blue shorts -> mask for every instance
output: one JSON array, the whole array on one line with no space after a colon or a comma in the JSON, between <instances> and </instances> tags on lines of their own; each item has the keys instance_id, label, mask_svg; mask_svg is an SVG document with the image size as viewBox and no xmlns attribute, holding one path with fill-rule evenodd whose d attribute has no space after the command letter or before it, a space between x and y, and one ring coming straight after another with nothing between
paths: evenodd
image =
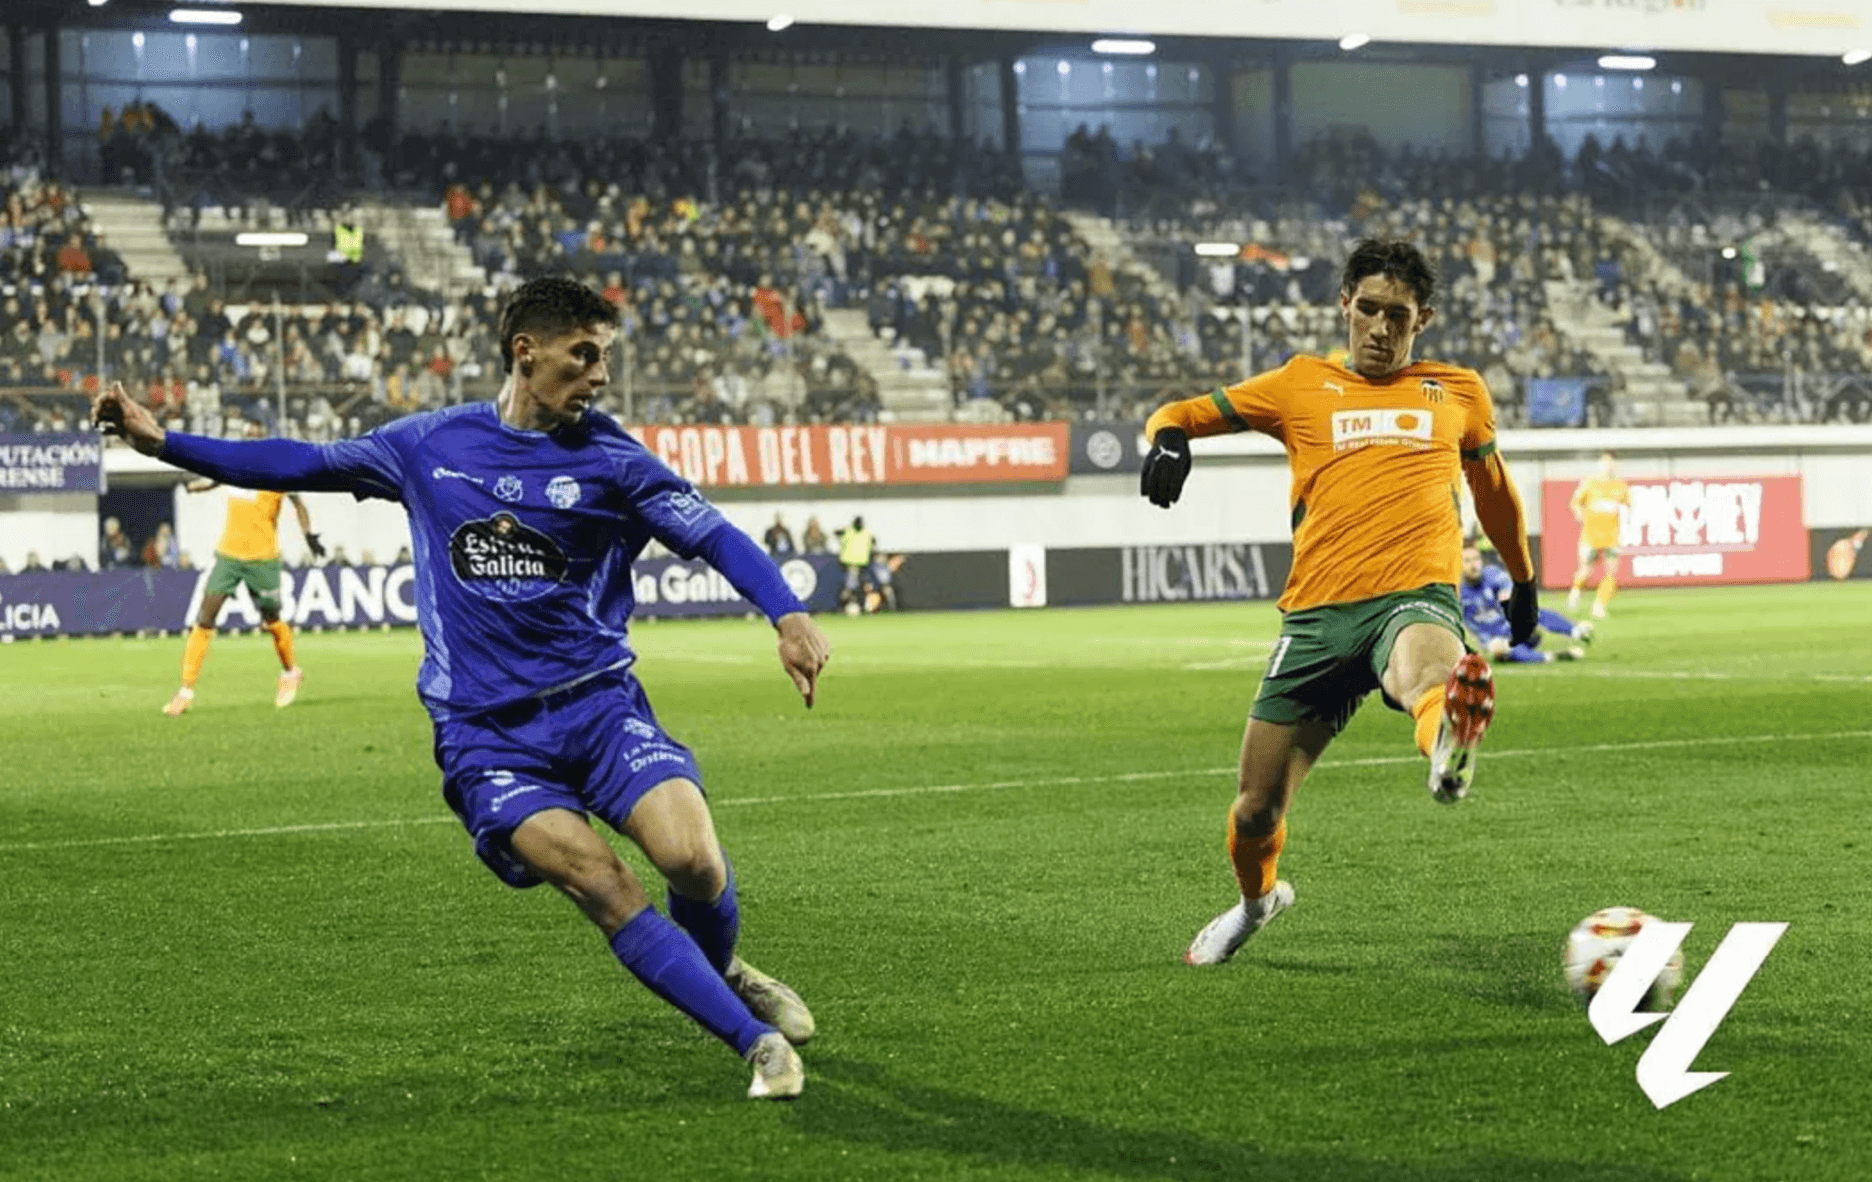
<instances>
[{"instance_id":1,"label":"blue shorts","mask_svg":"<svg viewBox=\"0 0 1872 1182\"><path fill-rule=\"evenodd\" d=\"M639 681L622 669L562 691L471 716L438 721L435 726L435 758L443 773L443 796L474 839L476 854L510 887L532 887L541 881L509 848L511 834L529 815L558 807L598 818L619 832L642 795L667 780L684 779L701 786L701 776L692 751L661 730Z\"/></svg>"},{"instance_id":2,"label":"blue shorts","mask_svg":"<svg viewBox=\"0 0 1872 1182\"><path fill-rule=\"evenodd\" d=\"M1489 622L1480 623L1466 616L1464 621L1471 632L1484 641L1495 639L1509 639L1511 635L1511 628L1505 615Z\"/></svg>"}]
</instances>

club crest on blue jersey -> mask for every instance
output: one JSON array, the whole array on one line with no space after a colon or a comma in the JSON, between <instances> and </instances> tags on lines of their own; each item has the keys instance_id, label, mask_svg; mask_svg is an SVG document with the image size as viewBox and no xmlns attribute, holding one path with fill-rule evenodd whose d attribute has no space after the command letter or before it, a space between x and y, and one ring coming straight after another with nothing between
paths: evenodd
<instances>
[{"instance_id":1,"label":"club crest on blue jersey","mask_svg":"<svg viewBox=\"0 0 1872 1182\"><path fill-rule=\"evenodd\" d=\"M519 501L523 494L523 487L520 479L512 475L503 475L495 484L493 490L495 497L510 503Z\"/></svg>"},{"instance_id":2,"label":"club crest on blue jersey","mask_svg":"<svg viewBox=\"0 0 1872 1182\"><path fill-rule=\"evenodd\" d=\"M546 495L549 502L555 507L561 509L571 508L579 499L581 490L577 481L568 476L561 475L553 478L546 487Z\"/></svg>"},{"instance_id":3,"label":"club crest on blue jersey","mask_svg":"<svg viewBox=\"0 0 1872 1182\"><path fill-rule=\"evenodd\" d=\"M466 521L449 538L452 568L459 582L489 598L510 601L530 600L545 594L565 579L568 563L564 553L551 537L522 523L510 513L502 512L491 518Z\"/></svg>"}]
</instances>

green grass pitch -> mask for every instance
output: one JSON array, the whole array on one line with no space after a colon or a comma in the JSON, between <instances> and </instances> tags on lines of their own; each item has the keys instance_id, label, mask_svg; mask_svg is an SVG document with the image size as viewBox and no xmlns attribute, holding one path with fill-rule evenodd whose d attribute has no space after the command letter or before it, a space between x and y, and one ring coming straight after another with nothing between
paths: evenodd
<instances>
[{"instance_id":1,"label":"green grass pitch","mask_svg":"<svg viewBox=\"0 0 1872 1182\"><path fill-rule=\"evenodd\" d=\"M1866 873L1872 834L1872 583L1624 594L1584 665L1498 668L1500 711L1470 800L1448 809L1430 801L1405 719L1370 701L1295 801L1283 874L1298 886L1298 905L1218 970L1181 964L1188 937L1232 899L1222 833L1239 733L1278 619L1264 604L827 620L836 651L816 710L805 712L773 659L770 632L744 621L638 625L642 676L668 728L699 750L725 844L741 868L745 955L800 988L820 1020L804 1098L791 1106L749 1103L744 1064L630 980L572 906L545 891L512 892L480 867L442 801L413 681L419 646L413 633L303 634L304 693L289 711L271 707L274 660L265 638L218 638L190 715L162 717L180 659L180 639L31 642L0 647L0 933L0 1176L9 1179L789 1179L1472 1180L1863 1179L1872 1176L1872 925ZM1695 1065L1729 1077L1661 1111L1633 1078L1650 1032L1606 1047L1561 982L1557 950L1577 919L1614 903L1697 924L1685 948L1693 975L1734 921L1792 924Z\"/></svg>"}]
</instances>

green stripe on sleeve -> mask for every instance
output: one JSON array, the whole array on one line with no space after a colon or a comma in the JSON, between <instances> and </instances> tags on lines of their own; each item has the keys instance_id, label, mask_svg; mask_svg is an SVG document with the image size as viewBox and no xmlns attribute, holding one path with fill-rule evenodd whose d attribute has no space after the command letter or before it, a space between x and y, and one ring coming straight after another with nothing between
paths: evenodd
<instances>
[{"instance_id":1,"label":"green stripe on sleeve","mask_svg":"<svg viewBox=\"0 0 1872 1182\"><path fill-rule=\"evenodd\" d=\"M1252 429L1250 423L1232 406L1223 389L1218 389L1209 396L1219 412L1235 431L1247 431Z\"/></svg>"},{"instance_id":2,"label":"green stripe on sleeve","mask_svg":"<svg viewBox=\"0 0 1872 1182\"><path fill-rule=\"evenodd\" d=\"M1485 459L1497 451L1497 442L1493 439L1478 448L1462 450L1461 454L1462 460L1473 462Z\"/></svg>"}]
</instances>

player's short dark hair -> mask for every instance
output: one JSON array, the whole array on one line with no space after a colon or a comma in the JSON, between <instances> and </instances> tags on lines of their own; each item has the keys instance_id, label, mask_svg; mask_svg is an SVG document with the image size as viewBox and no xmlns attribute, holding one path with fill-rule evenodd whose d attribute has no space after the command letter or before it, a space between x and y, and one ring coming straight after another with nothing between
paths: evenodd
<instances>
[{"instance_id":1,"label":"player's short dark hair","mask_svg":"<svg viewBox=\"0 0 1872 1182\"><path fill-rule=\"evenodd\" d=\"M1400 281L1410 288L1420 308L1432 307L1438 280L1435 269L1419 248L1409 241L1366 238L1357 242L1343 269L1341 284L1342 294L1350 296L1365 277L1380 275Z\"/></svg>"},{"instance_id":2,"label":"player's short dark hair","mask_svg":"<svg viewBox=\"0 0 1872 1182\"><path fill-rule=\"evenodd\" d=\"M517 335L524 333L538 337L558 336L592 326L615 326L618 321L618 309L598 292L574 280L557 277L546 277L528 281L515 291L502 310L499 326L499 345L505 372L511 373L514 366L513 341Z\"/></svg>"}]
</instances>

